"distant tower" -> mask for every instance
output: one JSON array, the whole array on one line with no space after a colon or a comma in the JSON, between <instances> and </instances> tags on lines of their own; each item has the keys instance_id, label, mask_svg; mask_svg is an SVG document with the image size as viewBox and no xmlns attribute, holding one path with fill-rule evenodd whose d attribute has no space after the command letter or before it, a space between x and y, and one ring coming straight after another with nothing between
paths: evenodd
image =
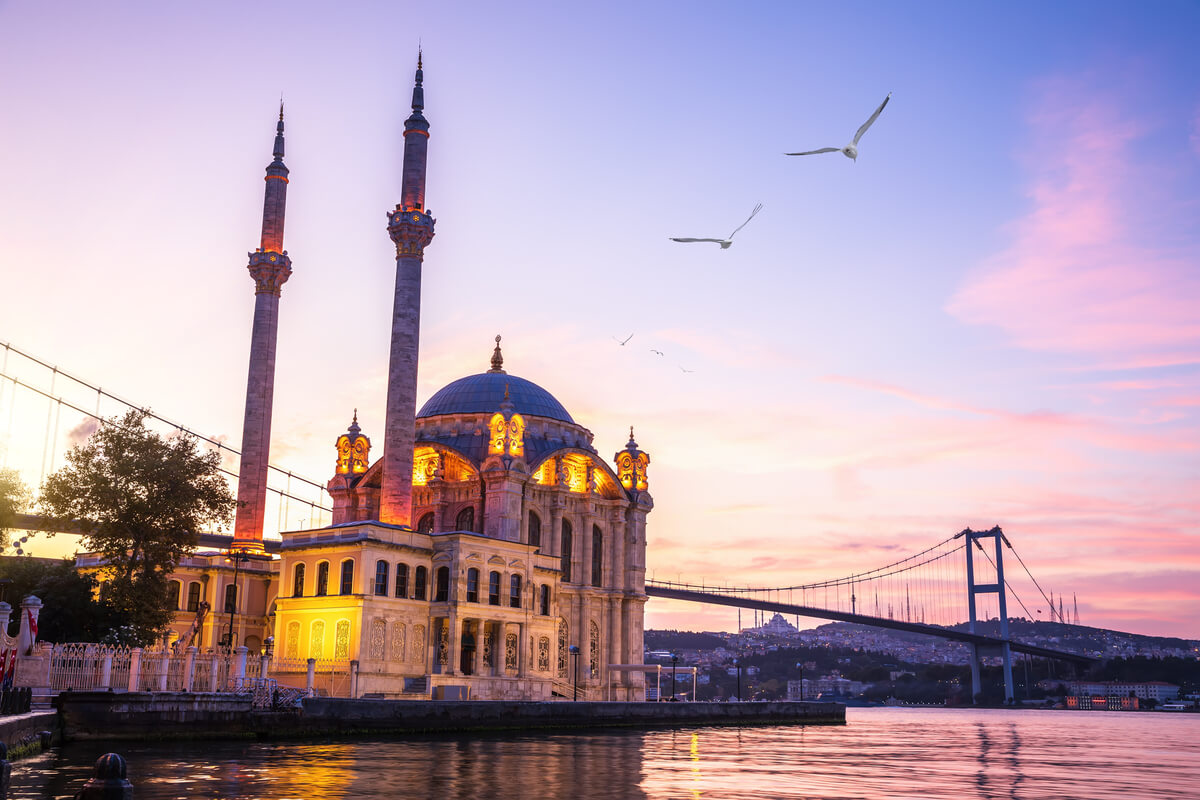
<instances>
[{"instance_id":1,"label":"distant tower","mask_svg":"<svg viewBox=\"0 0 1200 800\"><path fill-rule=\"evenodd\" d=\"M416 396L419 340L421 274L424 248L433 240L435 222L424 205L429 124L423 115L422 60L419 52L412 99L412 113L405 123L401 202L388 215L388 232L396 248L396 274L383 451L379 522L410 526L412 509L412 477L415 434Z\"/></svg>"},{"instance_id":2,"label":"distant tower","mask_svg":"<svg viewBox=\"0 0 1200 800\"><path fill-rule=\"evenodd\" d=\"M233 547L241 550L262 551L278 325L278 311L281 288L292 272L290 259L282 248L288 170L284 164L284 134L283 107L281 103L273 151L274 160L267 167L261 242L259 248L249 255L248 271L255 282L255 301L238 488L238 498Z\"/></svg>"}]
</instances>

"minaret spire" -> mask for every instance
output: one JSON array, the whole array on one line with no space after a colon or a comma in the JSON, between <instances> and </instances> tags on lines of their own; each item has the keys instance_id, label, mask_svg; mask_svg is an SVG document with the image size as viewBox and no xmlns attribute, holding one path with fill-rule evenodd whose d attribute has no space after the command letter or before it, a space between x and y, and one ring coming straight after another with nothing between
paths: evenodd
<instances>
[{"instance_id":1,"label":"minaret spire","mask_svg":"<svg viewBox=\"0 0 1200 800\"><path fill-rule=\"evenodd\" d=\"M412 113L405 122L401 201L388 215L388 232L396 248L396 274L390 354L379 516L381 522L405 526L412 524L412 478L414 447L422 266L424 249L433 239L435 221L425 206L425 188L429 122L423 117L423 55L419 49L412 99Z\"/></svg>"},{"instance_id":2,"label":"minaret spire","mask_svg":"<svg viewBox=\"0 0 1200 800\"><path fill-rule=\"evenodd\" d=\"M288 170L284 163L284 133L282 98L277 122L272 161L266 168L264 205L260 246L249 257L248 271L255 282L255 299L238 489L238 506L235 520L233 548L261 552L264 525L278 323L278 310L281 288L291 275L291 261L282 247Z\"/></svg>"}]
</instances>

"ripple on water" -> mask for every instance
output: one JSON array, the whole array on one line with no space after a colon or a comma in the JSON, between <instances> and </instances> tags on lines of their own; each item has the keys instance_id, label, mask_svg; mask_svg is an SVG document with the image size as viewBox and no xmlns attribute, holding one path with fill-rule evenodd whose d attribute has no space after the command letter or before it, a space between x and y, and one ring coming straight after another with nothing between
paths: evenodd
<instances>
[{"instance_id":1,"label":"ripple on water","mask_svg":"<svg viewBox=\"0 0 1200 800\"><path fill-rule=\"evenodd\" d=\"M992 798L1120 800L1187 797L1200 783L1200 716L1145 713L990 711L939 709L850 709L846 726L675 729L650 731L406 738L387 741L252 743L78 743L15 764L11 797L32 800L71 797L90 774L96 757L110 748L126 756L137 800L186 798L332 800L522 798L588 800L718 798L722 800L930 798Z\"/></svg>"}]
</instances>

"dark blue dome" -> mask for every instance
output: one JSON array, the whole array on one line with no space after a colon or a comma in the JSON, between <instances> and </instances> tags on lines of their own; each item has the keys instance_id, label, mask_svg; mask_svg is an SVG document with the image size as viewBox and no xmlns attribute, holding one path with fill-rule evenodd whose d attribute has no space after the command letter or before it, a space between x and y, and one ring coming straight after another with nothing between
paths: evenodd
<instances>
[{"instance_id":1,"label":"dark blue dome","mask_svg":"<svg viewBox=\"0 0 1200 800\"><path fill-rule=\"evenodd\" d=\"M420 409L417 414L418 418L460 413L489 413L498 411L507 387L510 401L517 412L524 415L545 417L572 424L576 424L559 401L544 389L528 380L501 372L488 372L469 376L456 380L436 392Z\"/></svg>"}]
</instances>

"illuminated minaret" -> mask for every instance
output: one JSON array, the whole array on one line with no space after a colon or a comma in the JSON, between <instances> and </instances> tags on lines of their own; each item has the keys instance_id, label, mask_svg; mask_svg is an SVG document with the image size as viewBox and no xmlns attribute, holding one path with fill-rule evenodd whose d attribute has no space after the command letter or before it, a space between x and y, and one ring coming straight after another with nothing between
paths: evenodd
<instances>
[{"instance_id":1,"label":"illuminated minaret","mask_svg":"<svg viewBox=\"0 0 1200 800\"><path fill-rule=\"evenodd\" d=\"M280 289L292 273L290 260L282 247L288 170L284 164L284 134L283 107L281 103L273 151L274 159L266 169L266 184L260 248L249 254L248 270L255 283L255 301L238 488L238 497L233 546L237 549L262 552L273 397Z\"/></svg>"},{"instance_id":2,"label":"illuminated minaret","mask_svg":"<svg viewBox=\"0 0 1200 800\"><path fill-rule=\"evenodd\" d=\"M411 525L413 455L414 451L418 351L419 341L421 274L424 249L433 239L435 221L425 207L424 201L429 124L423 115L422 61L419 53L412 99L412 113L405 123L401 202L388 215L388 231L396 249L396 277L389 366L379 521L399 525Z\"/></svg>"}]
</instances>

